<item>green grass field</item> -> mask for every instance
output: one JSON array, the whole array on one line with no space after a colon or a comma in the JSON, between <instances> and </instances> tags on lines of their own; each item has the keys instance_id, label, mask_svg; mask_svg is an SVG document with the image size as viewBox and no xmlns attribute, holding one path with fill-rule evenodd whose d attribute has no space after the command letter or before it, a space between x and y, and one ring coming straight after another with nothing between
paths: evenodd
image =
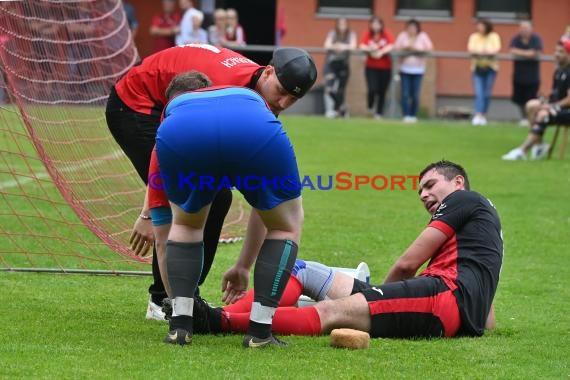
<instances>
[{"instance_id":1,"label":"green grass field","mask_svg":"<svg viewBox=\"0 0 570 380\"><path fill-rule=\"evenodd\" d=\"M333 120L290 116L282 118L295 147L301 172L314 178L344 172L366 175L415 175L428 163L444 158L461 163L468 171L472 187L492 200L501 215L505 242L505 258L495 304L498 327L481 338L421 340L374 339L369 350L353 351L334 349L328 346L328 337L284 337L290 348L253 351L241 348L241 336L196 336L192 346L182 348L164 345L161 341L167 330L166 324L144 320L150 278L16 273L0 272L0 378L200 378L217 379L300 378L304 379L369 378L457 378L560 379L569 377L570 339L570 271L567 266L570 253L570 159L533 162L503 162L500 156L523 140L525 130L510 124L493 124L484 128L449 122L425 122L411 126L392 121L377 122L363 119ZM429 219L410 184L408 190L376 191L368 187L361 190L304 191L305 222L299 257L336 266L353 267L365 260L372 270L372 282L381 282L389 267L423 228ZM201 293L211 302L219 304L221 275L239 253L240 244L220 246L212 272Z\"/></svg>"}]
</instances>

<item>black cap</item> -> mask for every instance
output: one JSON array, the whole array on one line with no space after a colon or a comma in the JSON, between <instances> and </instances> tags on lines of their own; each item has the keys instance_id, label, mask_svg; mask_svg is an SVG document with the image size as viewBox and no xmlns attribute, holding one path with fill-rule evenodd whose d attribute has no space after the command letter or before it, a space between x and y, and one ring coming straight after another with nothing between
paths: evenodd
<instances>
[{"instance_id":1,"label":"black cap","mask_svg":"<svg viewBox=\"0 0 570 380\"><path fill-rule=\"evenodd\" d=\"M288 48L279 48L274 51L272 60L270 64L275 68L276 76L283 87L291 94L299 98L305 95L315 82L317 77L317 70L314 62L310 55L304 50L297 48L286 47Z\"/></svg>"}]
</instances>

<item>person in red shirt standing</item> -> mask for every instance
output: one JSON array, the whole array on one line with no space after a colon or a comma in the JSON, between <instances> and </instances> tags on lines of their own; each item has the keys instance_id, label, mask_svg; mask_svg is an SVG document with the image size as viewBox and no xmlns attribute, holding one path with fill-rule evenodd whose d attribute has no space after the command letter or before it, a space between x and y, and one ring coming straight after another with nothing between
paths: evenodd
<instances>
[{"instance_id":1,"label":"person in red shirt standing","mask_svg":"<svg viewBox=\"0 0 570 380\"><path fill-rule=\"evenodd\" d=\"M175 46L174 38L179 32L179 26L181 18L180 14L175 11L176 1L174 0L162 0L162 6L163 10L161 14L157 14L152 18L150 30L150 35L154 37L153 48L153 53L155 53L169 48Z\"/></svg>"},{"instance_id":2,"label":"person in red shirt standing","mask_svg":"<svg viewBox=\"0 0 570 380\"><path fill-rule=\"evenodd\" d=\"M147 57L140 65L132 67L111 89L106 109L107 124L114 138L133 164L143 182L148 185L149 166L162 111L167 102L166 90L172 79L180 73L191 71L201 72L209 78L214 86L234 86L247 87L256 91L263 97L271 111L276 115L292 105L310 89L316 80L317 72L314 62L305 50L294 48L279 48L274 51L272 62L267 66L261 66L247 58L229 49L203 44L188 44L167 49ZM153 270L154 282L149 289L150 297L147 312L147 319L165 319L160 305L167 296L160 274L154 243L154 237L148 205L146 201L134 226L131 241L132 247L136 254L145 255L153 247ZM224 219L231 204L232 194L228 188L217 193L210 210L204 232L204 265L199 285L203 282L207 275L215 254ZM245 244L241 251L256 249L255 245ZM259 230L251 229L262 233L264 226L257 219Z\"/></svg>"},{"instance_id":3,"label":"person in red shirt standing","mask_svg":"<svg viewBox=\"0 0 570 380\"><path fill-rule=\"evenodd\" d=\"M384 27L384 23L380 18L373 16L369 22L369 28L361 37L359 48L363 51L367 53L365 72L368 91L367 92L367 106L370 114L373 114L376 119L381 119L383 114L385 100L385 96L391 80L391 71L392 63L389 54L393 47L394 38L391 32Z\"/></svg>"}]
</instances>

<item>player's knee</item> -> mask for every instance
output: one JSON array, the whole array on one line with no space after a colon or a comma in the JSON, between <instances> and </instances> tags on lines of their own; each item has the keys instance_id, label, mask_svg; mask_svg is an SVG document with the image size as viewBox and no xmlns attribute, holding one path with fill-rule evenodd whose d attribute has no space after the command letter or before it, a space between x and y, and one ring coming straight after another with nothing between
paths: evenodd
<instances>
[{"instance_id":1,"label":"player's knee","mask_svg":"<svg viewBox=\"0 0 570 380\"><path fill-rule=\"evenodd\" d=\"M532 99L528 101L525 106L525 109L527 113L535 112L541 105L541 104L540 100L536 99Z\"/></svg>"}]
</instances>

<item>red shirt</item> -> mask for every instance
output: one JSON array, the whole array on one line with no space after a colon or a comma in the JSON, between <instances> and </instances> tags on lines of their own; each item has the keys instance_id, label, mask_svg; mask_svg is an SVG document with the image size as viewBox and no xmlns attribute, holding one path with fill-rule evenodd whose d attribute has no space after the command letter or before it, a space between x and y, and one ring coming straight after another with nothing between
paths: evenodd
<instances>
[{"instance_id":1,"label":"red shirt","mask_svg":"<svg viewBox=\"0 0 570 380\"><path fill-rule=\"evenodd\" d=\"M214 85L226 85L247 87L256 71L262 67L249 59L231 50L202 44L188 44L167 49L152 55L143 60L141 64L130 69L117 83L115 87L118 96L128 107L137 112L147 114L155 113L160 114L166 103L165 91L173 77L180 73L195 70L207 75Z\"/></svg>"},{"instance_id":2,"label":"red shirt","mask_svg":"<svg viewBox=\"0 0 570 380\"><path fill-rule=\"evenodd\" d=\"M387 45L394 43L394 37L390 31L384 28L382 33L375 35L371 35L370 31L366 31L362 36L360 42L361 44L372 45L377 45L381 49ZM389 55L383 55L380 59L372 58L369 54L366 61L366 67L376 69L391 69L391 59Z\"/></svg>"},{"instance_id":3,"label":"red shirt","mask_svg":"<svg viewBox=\"0 0 570 380\"><path fill-rule=\"evenodd\" d=\"M172 14L162 14L154 16L151 22L151 27L162 28L173 28L180 24L181 16L177 13ZM170 36L158 36L154 37L153 49L153 53L155 53L175 46L174 35Z\"/></svg>"}]
</instances>

